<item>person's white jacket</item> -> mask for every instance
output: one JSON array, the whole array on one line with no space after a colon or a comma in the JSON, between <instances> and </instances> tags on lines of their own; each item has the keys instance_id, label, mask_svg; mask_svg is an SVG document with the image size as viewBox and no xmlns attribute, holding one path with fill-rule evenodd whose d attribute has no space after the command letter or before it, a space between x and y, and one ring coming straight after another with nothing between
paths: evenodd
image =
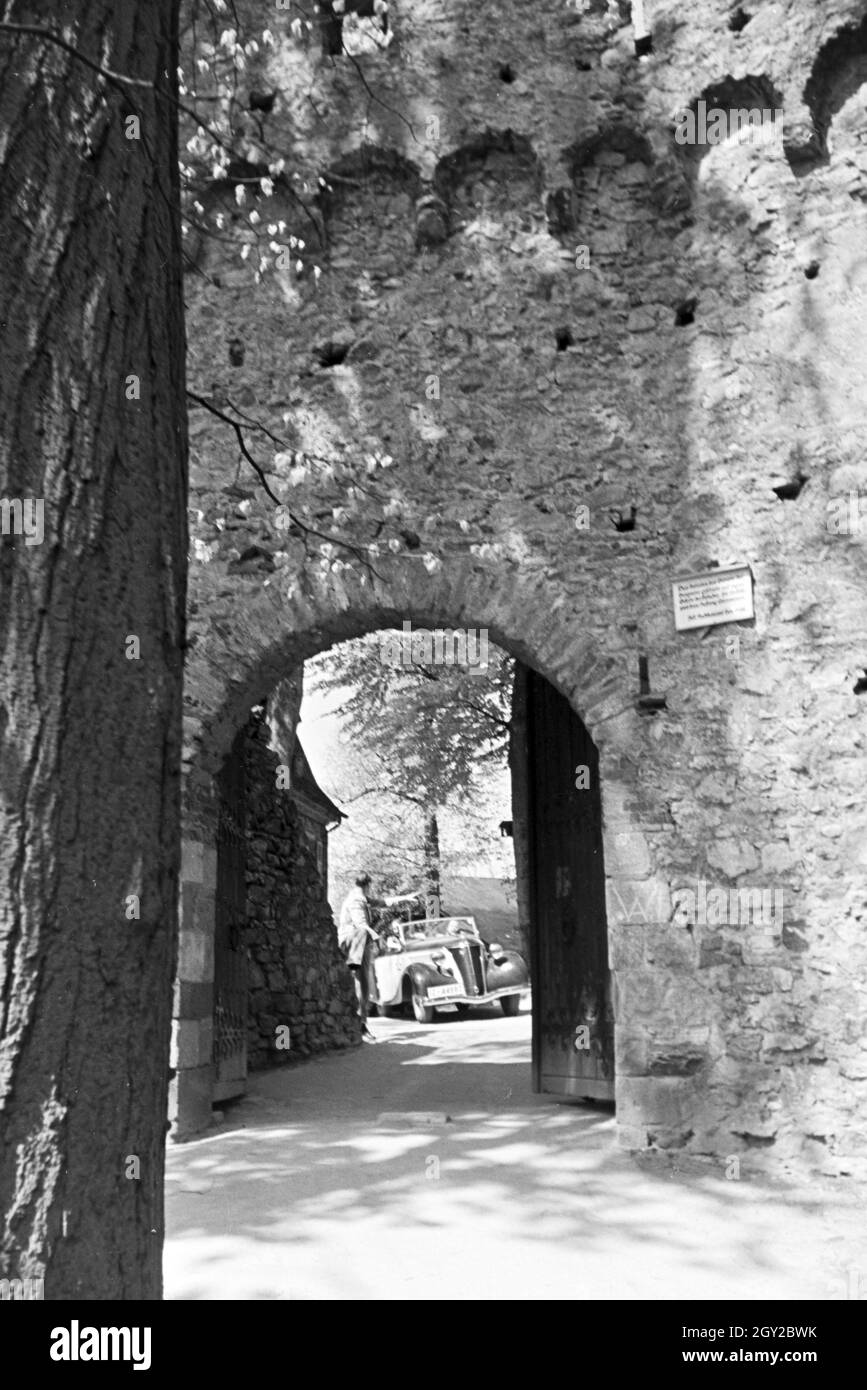
<instances>
[{"instance_id":1,"label":"person's white jacket","mask_svg":"<svg viewBox=\"0 0 867 1390\"><path fill-rule=\"evenodd\" d=\"M361 887L355 885L345 898L341 908L338 930L338 942L345 951L347 964L361 966L369 941L375 939L376 934L373 930L370 905Z\"/></svg>"}]
</instances>

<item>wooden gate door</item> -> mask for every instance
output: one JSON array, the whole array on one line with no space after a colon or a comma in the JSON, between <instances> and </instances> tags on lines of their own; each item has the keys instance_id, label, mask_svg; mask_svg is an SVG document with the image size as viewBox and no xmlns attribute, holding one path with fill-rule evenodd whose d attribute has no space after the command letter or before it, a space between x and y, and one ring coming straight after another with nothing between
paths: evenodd
<instances>
[{"instance_id":1,"label":"wooden gate door","mask_svg":"<svg viewBox=\"0 0 867 1390\"><path fill-rule=\"evenodd\" d=\"M614 1027L608 959L601 807L597 749L566 699L533 670L527 672L528 801L532 923L533 1055L533 1090L578 1098L614 1099Z\"/></svg>"},{"instance_id":2,"label":"wooden gate door","mask_svg":"<svg viewBox=\"0 0 867 1390\"><path fill-rule=\"evenodd\" d=\"M213 1100L225 1100L245 1093L247 1071L247 978L244 928L246 904L245 879L245 819L244 730L238 734L217 779L219 798L214 979L214 1056L216 1073Z\"/></svg>"}]
</instances>

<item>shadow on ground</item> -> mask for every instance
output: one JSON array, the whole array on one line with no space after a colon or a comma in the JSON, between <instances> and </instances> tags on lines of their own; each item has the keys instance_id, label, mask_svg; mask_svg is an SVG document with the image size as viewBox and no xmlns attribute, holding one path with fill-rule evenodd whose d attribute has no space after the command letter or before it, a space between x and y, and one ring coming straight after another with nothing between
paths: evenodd
<instances>
[{"instance_id":1,"label":"shadow on ground","mask_svg":"<svg viewBox=\"0 0 867 1390\"><path fill-rule=\"evenodd\" d=\"M726 1181L723 1168L693 1159L643 1159L616 1150L611 1113L529 1094L528 1019L486 1021L478 1016L453 1026L376 1021L380 1045L257 1076L218 1133L170 1150L167 1190L167 1296L177 1298L827 1298L841 1295L854 1259L867 1271L863 1250L853 1253L832 1186L804 1187L752 1173L744 1155L740 1181Z\"/></svg>"}]
</instances>

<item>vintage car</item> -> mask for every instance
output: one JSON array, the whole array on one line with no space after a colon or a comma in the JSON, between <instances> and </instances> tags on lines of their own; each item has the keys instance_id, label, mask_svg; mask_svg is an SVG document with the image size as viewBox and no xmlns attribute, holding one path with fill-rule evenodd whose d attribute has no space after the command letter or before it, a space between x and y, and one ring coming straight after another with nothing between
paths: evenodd
<instances>
[{"instance_id":1,"label":"vintage car","mask_svg":"<svg viewBox=\"0 0 867 1390\"><path fill-rule=\"evenodd\" d=\"M378 1008L383 1013L410 1008L417 1022L431 1023L435 1011L460 1012L468 1007L499 1000L504 1014L511 1016L518 1014L522 992L529 988L528 969L520 953L484 942L472 917L442 917L391 923L375 962Z\"/></svg>"}]
</instances>

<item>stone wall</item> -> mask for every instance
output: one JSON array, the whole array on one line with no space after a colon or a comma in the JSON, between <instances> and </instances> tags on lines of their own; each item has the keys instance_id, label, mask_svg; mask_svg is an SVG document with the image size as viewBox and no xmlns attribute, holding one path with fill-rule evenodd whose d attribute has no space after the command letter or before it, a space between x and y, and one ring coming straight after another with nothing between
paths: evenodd
<instances>
[{"instance_id":1,"label":"stone wall","mask_svg":"<svg viewBox=\"0 0 867 1390\"><path fill-rule=\"evenodd\" d=\"M867 808L864 800L867 742L867 455L865 451L867 148L863 106L867 38L859 4L794 0L728 9L709 0L648 6L654 52L638 60L626 8L552 0L393 0L389 50L351 63L277 21L276 44L251 62L250 86L281 93L260 126L302 184L280 183L236 206L231 185L207 191L241 234L248 211L304 241L300 272L242 262L219 242L199 250L210 280L189 280L190 385L261 420L284 444L249 435L280 509L247 466L239 477L237 438L203 408L191 412L193 562L187 700L188 833L207 844L212 833L211 778L246 710L305 656L374 627L412 622L477 627L548 677L573 703L600 750L611 957L616 983L618 1129L623 1144L802 1159L839 1173L867 1164L861 1112L867 1099ZM736 559L753 567L756 620L737 627L675 632L670 578ZM784 110L783 139L680 147L672 115L697 102ZM769 925L684 917L677 892L707 888L781 890L785 912ZM639 656L668 708L649 718L637 706ZM251 121L238 150L249 163L269 159Z\"/></svg>"},{"instance_id":2,"label":"stone wall","mask_svg":"<svg viewBox=\"0 0 867 1390\"><path fill-rule=\"evenodd\" d=\"M278 754L268 747L270 731L265 718L253 719L248 727L246 754L247 800L247 919L245 936L248 954L249 1007L248 1018L248 1064L251 1071L361 1042L352 978L338 951L336 930L321 878L299 831L297 812L287 790L277 788ZM288 1035L278 1030L288 1026Z\"/></svg>"}]
</instances>

